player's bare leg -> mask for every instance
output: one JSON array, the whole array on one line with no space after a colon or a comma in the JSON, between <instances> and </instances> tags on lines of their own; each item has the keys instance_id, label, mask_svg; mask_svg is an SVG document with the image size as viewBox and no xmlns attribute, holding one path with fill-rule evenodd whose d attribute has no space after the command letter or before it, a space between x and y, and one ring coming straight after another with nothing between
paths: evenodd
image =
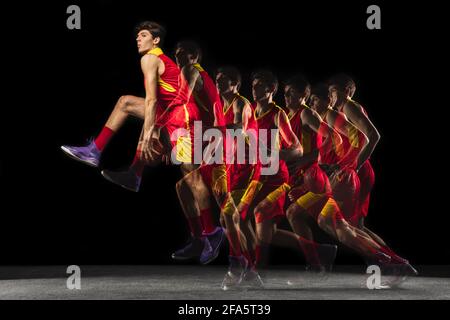
<instances>
[{"instance_id":1,"label":"player's bare leg","mask_svg":"<svg viewBox=\"0 0 450 320\"><path fill-rule=\"evenodd\" d=\"M382 252L380 246L361 231L352 226L345 221L340 213L340 210L335 200L330 198L322 210L318 218L318 225L326 232L348 247L354 250L362 256L368 258L381 264L386 264L390 262L390 257Z\"/></svg>"},{"instance_id":2,"label":"player's bare leg","mask_svg":"<svg viewBox=\"0 0 450 320\"><path fill-rule=\"evenodd\" d=\"M195 197L187 179L194 179L194 177L187 177L189 178L184 178L177 182L176 186L177 194L185 216L188 222L191 231L191 235L194 235L196 229L200 228L202 231L202 235L207 237L211 246L213 259L207 259L211 261L218 256L221 245L223 241L224 235L222 228L216 227L211 231L205 229L206 219L211 219L211 217L206 218L205 214L210 214L210 212L205 213L205 206L208 211L211 205L210 199L211 197L208 189L200 189L202 193L196 197ZM195 256L196 252L187 250L185 249L191 246L190 242L186 247L179 250L172 254L172 258L178 260L183 260L193 258L199 258ZM185 176L194 171L193 165L184 164L182 167L182 171ZM201 198L197 203L197 199L201 197Z\"/></svg>"},{"instance_id":3,"label":"player's bare leg","mask_svg":"<svg viewBox=\"0 0 450 320\"><path fill-rule=\"evenodd\" d=\"M288 208L286 212L286 216L294 232L298 235L304 238L310 240L314 240L313 235L310 225L309 227L308 215L306 211L301 207L295 203L292 203Z\"/></svg>"},{"instance_id":4,"label":"player's bare leg","mask_svg":"<svg viewBox=\"0 0 450 320\"><path fill-rule=\"evenodd\" d=\"M257 240L255 230L253 226L253 222L251 218L247 218L246 220L240 219L240 228L245 237L246 241L247 239L246 247L248 254L248 260L253 264L255 260L256 246L256 244Z\"/></svg>"},{"instance_id":5,"label":"player's bare leg","mask_svg":"<svg viewBox=\"0 0 450 320\"><path fill-rule=\"evenodd\" d=\"M162 141L163 141L165 132L161 133L161 135L157 137L159 139L154 144L153 157L153 161L145 161L141 159L141 153L143 140L144 130L142 129L135 155L132 163L128 169L124 171L120 171L102 170L101 174L109 181L118 185L130 191L138 192L140 188L143 172L145 167L153 167L158 165L161 163L165 148ZM114 119L110 119L112 123L116 123L120 121L120 117L114 117Z\"/></svg>"},{"instance_id":6,"label":"player's bare leg","mask_svg":"<svg viewBox=\"0 0 450 320\"><path fill-rule=\"evenodd\" d=\"M247 241L245 235L241 232L240 225L240 215L230 192L227 192L225 187L213 187L215 198L221 209L221 213L227 232L226 232L230 246L229 269L224 278L222 285L222 289L226 290L240 284L245 277L248 280L246 285L262 285L262 282L253 267L253 262L248 254ZM220 180L215 183L220 184Z\"/></svg>"},{"instance_id":7,"label":"player's bare leg","mask_svg":"<svg viewBox=\"0 0 450 320\"><path fill-rule=\"evenodd\" d=\"M221 209L221 220L227 229L226 233L233 255L230 259L230 268L226 275L222 284L222 288L226 290L240 283L244 273L247 269L248 263L247 259L243 256L242 252L246 249L246 244L247 240L240 230L239 223L239 213L235 205L230 192L226 191L226 176L224 175L219 177L216 181L212 181L211 189L214 197ZM209 199L209 193L208 188L205 184L199 170L195 170L182 179L189 186L199 209L201 210L210 206ZM200 257L201 263L207 263L216 257L210 253L203 251Z\"/></svg>"},{"instance_id":8,"label":"player's bare leg","mask_svg":"<svg viewBox=\"0 0 450 320\"><path fill-rule=\"evenodd\" d=\"M106 123L98 136L90 141L88 145L79 147L64 145L60 147L67 155L81 162L94 167L98 167L100 160L101 154L113 136L123 125L125 121L129 116L133 116L142 119L144 118L144 98L128 95L119 98L115 106Z\"/></svg>"},{"instance_id":9,"label":"player's bare leg","mask_svg":"<svg viewBox=\"0 0 450 320\"><path fill-rule=\"evenodd\" d=\"M191 230L192 240L187 246L175 252L171 257L177 260L182 260L194 258L199 258L200 263L205 264L209 263L215 258L209 241L207 237L203 235L203 229L200 214L200 210L206 206L209 206L209 199L198 196L199 192L203 194L209 194L208 188L206 186L203 182L198 170L193 170L184 176L176 185L178 195Z\"/></svg>"},{"instance_id":10,"label":"player's bare leg","mask_svg":"<svg viewBox=\"0 0 450 320\"><path fill-rule=\"evenodd\" d=\"M322 271L331 270L336 255L337 247L334 245L322 244L316 243L313 239L312 232L305 222L307 220L300 217L301 210L293 212L294 206L286 213L291 224L293 221L293 229L295 233L285 230L275 228L275 231L272 237L272 243L276 245L285 246L293 248L302 251L308 264L308 269L310 268L315 271ZM258 204L255 210L263 214L269 214L274 208L276 203L274 200L283 195L291 189L285 185L282 185ZM308 236L304 238L303 233ZM301 208L297 205L298 209Z\"/></svg>"}]
</instances>

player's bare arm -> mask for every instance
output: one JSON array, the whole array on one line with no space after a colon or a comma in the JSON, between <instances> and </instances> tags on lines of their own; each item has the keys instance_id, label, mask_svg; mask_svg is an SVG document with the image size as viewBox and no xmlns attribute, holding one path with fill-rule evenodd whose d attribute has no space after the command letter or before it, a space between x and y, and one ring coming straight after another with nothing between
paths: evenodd
<instances>
[{"instance_id":1,"label":"player's bare arm","mask_svg":"<svg viewBox=\"0 0 450 320\"><path fill-rule=\"evenodd\" d=\"M289 119L287 115L284 111L280 110L275 118L275 124L279 130L282 138L287 144L287 149L283 150L280 150L280 157L287 161L291 161L297 159L303 155L303 149L301 144L291 127Z\"/></svg>"},{"instance_id":2,"label":"player's bare arm","mask_svg":"<svg viewBox=\"0 0 450 320\"><path fill-rule=\"evenodd\" d=\"M350 122L348 120L345 114L332 110L327 114L327 122L340 134L348 138L350 142L350 147L348 151L341 159L337 165L342 168L347 166L354 162L368 144L369 140L367 136L360 130Z\"/></svg>"},{"instance_id":3,"label":"player's bare arm","mask_svg":"<svg viewBox=\"0 0 450 320\"><path fill-rule=\"evenodd\" d=\"M375 148L380 139L380 135L378 131L374 125L366 115L363 111L361 106L355 102L351 100L347 100L344 106L344 112L347 116L350 121L361 131L366 135L369 140L368 143L362 151L359 156L356 168L357 172L364 162L369 159Z\"/></svg>"},{"instance_id":4,"label":"player's bare arm","mask_svg":"<svg viewBox=\"0 0 450 320\"><path fill-rule=\"evenodd\" d=\"M142 141L143 145L141 157L143 160L150 161L152 160L151 152L152 148L152 137L154 133L154 129L156 113L157 95L157 83L161 66L161 63L159 58L153 55L144 55L141 59L141 66L145 79L145 90L146 94L145 101L144 126L143 129L144 133Z\"/></svg>"}]
</instances>

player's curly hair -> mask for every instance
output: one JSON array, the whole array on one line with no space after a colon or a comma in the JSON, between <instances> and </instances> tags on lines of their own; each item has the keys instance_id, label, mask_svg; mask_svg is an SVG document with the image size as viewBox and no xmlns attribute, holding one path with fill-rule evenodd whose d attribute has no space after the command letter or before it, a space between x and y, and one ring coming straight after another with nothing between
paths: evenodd
<instances>
[{"instance_id":1,"label":"player's curly hair","mask_svg":"<svg viewBox=\"0 0 450 320\"><path fill-rule=\"evenodd\" d=\"M151 21L144 21L142 22L141 22L137 25L136 26L134 30L135 32L136 37L138 33L143 30L148 30L154 38L160 37L160 46L162 46L164 42L166 35L166 30L161 24Z\"/></svg>"},{"instance_id":2,"label":"player's curly hair","mask_svg":"<svg viewBox=\"0 0 450 320\"><path fill-rule=\"evenodd\" d=\"M356 84L354 80L347 74L343 73L339 73L330 77L327 82L329 86L333 85L337 86L339 91L344 91L347 87L356 88Z\"/></svg>"},{"instance_id":3,"label":"player's curly hair","mask_svg":"<svg viewBox=\"0 0 450 320\"><path fill-rule=\"evenodd\" d=\"M328 85L325 83L318 83L313 86L311 90L311 96L316 96L321 99L328 99L329 97L329 92Z\"/></svg>"},{"instance_id":4,"label":"player's curly hair","mask_svg":"<svg viewBox=\"0 0 450 320\"><path fill-rule=\"evenodd\" d=\"M232 82L236 83L238 89L239 91L242 81L242 77L240 72L236 67L232 66L222 66L217 69L216 74L217 74L221 73L228 77Z\"/></svg>"},{"instance_id":5,"label":"player's curly hair","mask_svg":"<svg viewBox=\"0 0 450 320\"><path fill-rule=\"evenodd\" d=\"M278 89L279 82L277 76L272 72L268 70L260 70L253 72L251 75L251 80L252 82L257 79L262 81L263 82L272 89L273 93L273 95L275 95Z\"/></svg>"},{"instance_id":6,"label":"player's curly hair","mask_svg":"<svg viewBox=\"0 0 450 320\"><path fill-rule=\"evenodd\" d=\"M180 49L184 49L187 53L191 54L196 57L198 62L201 62L202 56L202 51L200 47L196 42L189 40L185 40L178 42L176 45L175 50Z\"/></svg>"},{"instance_id":7,"label":"player's curly hair","mask_svg":"<svg viewBox=\"0 0 450 320\"><path fill-rule=\"evenodd\" d=\"M286 86L290 86L299 92L306 95L306 98L308 98L310 94L311 88L311 86L307 79L302 75L298 74L288 79L285 83Z\"/></svg>"}]
</instances>

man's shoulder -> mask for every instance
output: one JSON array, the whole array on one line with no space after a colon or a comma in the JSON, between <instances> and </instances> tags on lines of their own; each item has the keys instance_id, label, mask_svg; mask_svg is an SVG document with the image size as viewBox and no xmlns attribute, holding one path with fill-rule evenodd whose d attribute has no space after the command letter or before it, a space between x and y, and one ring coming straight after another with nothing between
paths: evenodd
<instances>
[{"instance_id":1,"label":"man's shoulder","mask_svg":"<svg viewBox=\"0 0 450 320\"><path fill-rule=\"evenodd\" d=\"M155 64L161 61L161 60L157 55L151 54L144 54L141 58L141 63L146 64Z\"/></svg>"},{"instance_id":2,"label":"man's shoulder","mask_svg":"<svg viewBox=\"0 0 450 320\"><path fill-rule=\"evenodd\" d=\"M364 109L361 104L356 101L352 99L347 99L347 100L344 105L344 110L347 109L349 110L359 112L357 111L364 113Z\"/></svg>"}]
</instances>

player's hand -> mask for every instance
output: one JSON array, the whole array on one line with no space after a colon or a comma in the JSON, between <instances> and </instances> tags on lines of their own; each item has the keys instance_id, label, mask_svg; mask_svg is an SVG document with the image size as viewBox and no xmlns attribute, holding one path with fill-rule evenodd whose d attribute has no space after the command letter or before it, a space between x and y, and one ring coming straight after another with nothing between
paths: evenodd
<instances>
[{"instance_id":1,"label":"player's hand","mask_svg":"<svg viewBox=\"0 0 450 320\"><path fill-rule=\"evenodd\" d=\"M144 137L142 143L141 160L148 162L150 162L154 160L155 156L155 148L160 148L158 149L162 150L162 145L159 140L160 129L153 127L151 127L151 129L144 133Z\"/></svg>"},{"instance_id":2,"label":"player's hand","mask_svg":"<svg viewBox=\"0 0 450 320\"><path fill-rule=\"evenodd\" d=\"M147 161L150 159L151 155L150 156L151 151L150 151L152 147L151 142L151 137L153 133L153 126L149 131L145 132L144 133L143 139L141 142L142 150L141 148L140 160L143 161Z\"/></svg>"}]
</instances>

